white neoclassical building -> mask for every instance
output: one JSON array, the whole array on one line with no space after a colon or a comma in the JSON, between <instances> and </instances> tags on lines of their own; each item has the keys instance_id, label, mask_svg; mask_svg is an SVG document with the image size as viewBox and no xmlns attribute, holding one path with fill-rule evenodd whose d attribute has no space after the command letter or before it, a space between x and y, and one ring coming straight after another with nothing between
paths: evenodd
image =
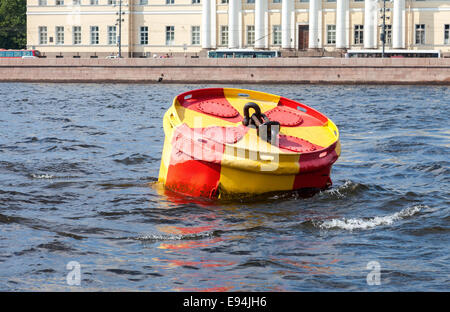
<instances>
[{"instance_id":1,"label":"white neoclassical building","mask_svg":"<svg viewBox=\"0 0 450 312\"><path fill-rule=\"evenodd\" d=\"M384 0L121 0L27 0L27 18L28 47L38 49L48 56L99 56L117 53L119 38L124 56L149 56L155 53L190 54L199 53L204 50L229 48L278 49L288 51L339 51L343 49L380 49ZM387 0L385 17L387 49L435 49L445 53L450 51L450 1L406 0ZM118 21L120 8L122 12L122 22Z\"/></svg>"}]
</instances>

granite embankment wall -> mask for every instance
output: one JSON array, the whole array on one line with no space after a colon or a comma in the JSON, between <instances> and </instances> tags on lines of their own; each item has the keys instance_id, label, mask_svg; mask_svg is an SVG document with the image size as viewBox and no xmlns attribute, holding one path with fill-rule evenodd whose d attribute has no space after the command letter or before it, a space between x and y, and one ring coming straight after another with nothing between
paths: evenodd
<instances>
[{"instance_id":1,"label":"granite embankment wall","mask_svg":"<svg viewBox=\"0 0 450 312\"><path fill-rule=\"evenodd\" d=\"M302 58L253 59L243 59L172 58L168 59L6 59L0 60L0 81L43 82L119 82L142 83L218 83L222 84L243 83L321 83L344 84L435 84L450 85L450 58L432 59L412 59L404 58L382 59Z\"/></svg>"}]
</instances>

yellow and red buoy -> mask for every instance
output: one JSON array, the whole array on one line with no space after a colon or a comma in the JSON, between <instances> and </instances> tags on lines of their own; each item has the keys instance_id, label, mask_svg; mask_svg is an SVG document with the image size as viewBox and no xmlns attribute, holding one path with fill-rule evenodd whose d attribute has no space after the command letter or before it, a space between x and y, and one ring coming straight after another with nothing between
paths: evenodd
<instances>
[{"instance_id":1,"label":"yellow and red buoy","mask_svg":"<svg viewBox=\"0 0 450 312\"><path fill-rule=\"evenodd\" d=\"M269 192L294 190L306 188L325 188L331 185L330 173L332 165L340 155L340 146L338 130L334 123L321 113L305 105L283 97L256 91L230 88L210 88L190 91L179 95L174 99L173 104L165 114L163 123L165 139L159 175L159 180L171 191L195 197L219 198L243 194L259 194Z\"/></svg>"}]
</instances>

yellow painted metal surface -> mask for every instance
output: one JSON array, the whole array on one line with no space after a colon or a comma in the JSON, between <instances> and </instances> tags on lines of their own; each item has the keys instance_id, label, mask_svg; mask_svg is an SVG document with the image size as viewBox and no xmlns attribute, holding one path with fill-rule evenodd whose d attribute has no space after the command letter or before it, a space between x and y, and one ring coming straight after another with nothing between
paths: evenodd
<instances>
[{"instance_id":1,"label":"yellow painted metal surface","mask_svg":"<svg viewBox=\"0 0 450 312\"><path fill-rule=\"evenodd\" d=\"M219 165L214 164L208 165L212 173L217 175L217 185L211 186L211 193L220 197L231 194L255 194L296 189L296 185L307 185L307 181L299 181L302 170L308 170L313 162L309 162L302 153L290 151L269 143L259 137L256 130L252 128L247 128L245 134L235 143L223 143L223 151ZM191 129L199 129L211 127L242 127L242 122L231 119L221 118L197 111L179 102L190 96L187 92L187 96L175 98L172 105L164 116L163 127L166 135L162 155L159 177L159 181L165 184L171 167L175 165L183 167L183 163L173 163L174 135L178 127L185 126ZM320 157L332 157L328 154L340 155L341 149L338 129L332 121L321 115L326 119L316 123L312 126L281 126L280 134L303 139L323 149L334 146L332 150L328 150L320 155ZM244 106L250 102L256 103L261 109L262 114L280 105L281 101L279 96L251 90L223 88L223 97L239 112L240 116L244 116ZM186 175L190 175L190 181L192 181L192 171L186 161ZM187 160L205 162L204 160L187 157ZM183 173L177 172L177 176L183 181ZM329 174L329 170L321 173L321 175ZM305 118L314 119L309 115L305 114ZM326 162L318 157L318 162ZM174 151L179 154L185 151Z\"/></svg>"}]
</instances>

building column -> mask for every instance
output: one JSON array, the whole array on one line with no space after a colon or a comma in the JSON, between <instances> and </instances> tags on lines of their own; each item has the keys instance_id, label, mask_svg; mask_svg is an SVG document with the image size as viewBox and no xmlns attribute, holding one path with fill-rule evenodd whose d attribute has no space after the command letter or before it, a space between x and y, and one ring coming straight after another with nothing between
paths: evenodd
<instances>
[{"instance_id":1,"label":"building column","mask_svg":"<svg viewBox=\"0 0 450 312\"><path fill-rule=\"evenodd\" d=\"M265 46L265 15L267 8L267 0L256 0L255 3L255 48L264 48Z\"/></svg>"},{"instance_id":2,"label":"building column","mask_svg":"<svg viewBox=\"0 0 450 312\"><path fill-rule=\"evenodd\" d=\"M239 49L242 49L244 45L244 23L243 18L242 1L239 1L238 4L238 35L239 33L238 39L238 43Z\"/></svg>"},{"instance_id":3,"label":"building column","mask_svg":"<svg viewBox=\"0 0 450 312\"><path fill-rule=\"evenodd\" d=\"M370 49L377 48L377 39L378 11L377 0L365 0L364 28L364 48Z\"/></svg>"},{"instance_id":4,"label":"building column","mask_svg":"<svg viewBox=\"0 0 450 312\"><path fill-rule=\"evenodd\" d=\"M205 49L210 49L211 47L211 0L201 0L203 1L202 8L202 19L201 34L201 38L202 48Z\"/></svg>"},{"instance_id":5,"label":"building column","mask_svg":"<svg viewBox=\"0 0 450 312\"><path fill-rule=\"evenodd\" d=\"M321 18L320 13L322 5L322 0L310 0L309 5L309 49L316 49L321 47L322 43L320 42L322 26L321 28Z\"/></svg>"},{"instance_id":6,"label":"building column","mask_svg":"<svg viewBox=\"0 0 450 312\"><path fill-rule=\"evenodd\" d=\"M287 49L291 48L291 23L292 13L294 9L294 0L282 0L282 48Z\"/></svg>"},{"instance_id":7,"label":"building column","mask_svg":"<svg viewBox=\"0 0 450 312\"><path fill-rule=\"evenodd\" d=\"M270 45L269 37L270 32L269 25L269 13L267 10L265 13L265 18L264 16L265 21L264 34L265 38L264 42L265 44L265 48L268 49Z\"/></svg>"},{"instance_id":8,"label":"building column","mask_svg":"<svg viewBox=\"0 0 450 312\"><path fill-rule=\"evenodd\" d=\"M393 17L393 28L392 47L393 49L405 48L405 0L394 0Z\"/></svg>"},{"instance_id":9,"label":"building column","mask_svg":"<svg viewBox=\"0 0 450 312\"><path fill-rule=\"evenodd\" d=\"M211 28L211 48L217 48L217 4L215 0L212 0L211 3Z\"/></svg>"},{"instance_id":10,"label":"building column","mask_svg":"<svg viewBox=\"0 0 450 312\"><path fill-rule=\"evenodd\" d=\"M228 48L233 49L239 48L239 36L240 38L239 31L240 33L239 26L239 14L240 0L229 0L228 11Z\"/></svg>"},{"instance_id":11,"label":"building column","mask_svg":"<svg viewBox=\"0 0 450 312\"><path fill-rule=\"evenodd\" d=\"M348 48L348 33L347 29L349 9L349 0L337 0L336 19L336 48L341 49Z\"/></svg>"}]
</instances>

